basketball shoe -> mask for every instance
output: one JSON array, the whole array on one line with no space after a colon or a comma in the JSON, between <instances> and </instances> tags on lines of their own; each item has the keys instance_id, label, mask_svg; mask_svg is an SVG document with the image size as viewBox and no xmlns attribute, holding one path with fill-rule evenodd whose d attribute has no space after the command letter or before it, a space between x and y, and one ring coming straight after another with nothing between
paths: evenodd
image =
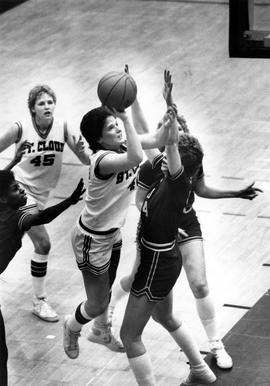
<instances>
[{"instance_id":1,"label":"basketball shoe","mask_svg":"<svg viewBox=\"0 0 270 386\"><path fill-rule=\"evenodd\" d=\"M57 314L50 305L46 297L38 297L34 296L33 299L33 306L32 313L41 319L48 322L56 322L59 320L59 316Z\"/></svg>"},{"instance_id":2,"label":"basketball shoe","mask_svg":"<svg viewBox=\"0 0 270 386\"><path fill-rule=\"evenodd\" d=\"M87 339L91 342L103 345L105 346L112 351L117 352L121 352L121 353L125 352L125 350L123 344L118 340L116 338L113 334L111 326L111 323L109 323L105 325L100 325L94 324L89 330L87 337Z\"/></svg>"},{"instance_id":3,"label":"basketball shoe","mask_svg":"<svg viewBox=\"0 0 270 386\"><path fill-rule=\"evenodd\" d=\"M216 381L216 376L208 366L206 363L205 366L199 366L203 368L198 369L194 369L191 365L190 370L190 372L186 380L181 383L180 386L195 386L203 384L204 385L210 384Z\"/></svg>"},{"instance_id":4,"label":"basketball shoe","mask_svg":"<svg viewBox=\"0 0 270 386\"><path fill-rule=\"evenodd\" d=\"M81 336L80 332L75 332L70 329L67 324L69 317L70 316L65 316L65 317L63 325L63 344L64 350L67 356L72 359L76 359L79 355L79 349L78 338Z\"/></svg>"},{"instance_id":5,"label":"basketball shoe","mask_svg":"<svg viewBox=\"0 0 270 386\"><path fill-rule=\"evenodd\" d=\"M233 363L232 359L225 349L223 344L221 340L216 340L218 341L210 342L210 349L216 361L217 366L222 369L229 369L233 367Z\"/></svg>"}]
</instances>

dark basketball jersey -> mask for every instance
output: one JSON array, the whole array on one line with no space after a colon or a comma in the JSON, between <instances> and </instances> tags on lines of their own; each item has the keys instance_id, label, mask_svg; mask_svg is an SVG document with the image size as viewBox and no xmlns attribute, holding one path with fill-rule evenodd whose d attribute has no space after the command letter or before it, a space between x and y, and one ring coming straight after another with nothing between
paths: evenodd
<instances>
[{"instance_id":1,"label":"dark basketball jersey","mask_svg":"<svg viewBox=\"0 0 270 386\"><path fill-rule=\"evenodd\" d=\"M159 181L163 178L163 174L161 170L161 166L164 155L162 152L153 161L152 163L148 160L143 163L140 167L137 180L138 186L144 189L149 190L151 186L155 183ZM204 176L203 165L198 170L196 174L192 178L192 197L190 199L190 201L194 202L194 194L193 192L197 181Z\"/></svg>"},{"instance_id":2,"label":"dark basketball jersey","mask_svg":"<svg viewBox=\"0 0 270 386\"><path fill-rule=\"evenodd\" d=\"M162 160L165 154L162 153L154 159L152 163L149 161L145 161L140 167L138 175L138 186L143 189L148 190L163 178L163 173L161 169ZM192 206L194 202L194 192L195 186L197 181L204 176L203 167L201 166L198 170L196 174L192 178L188 178L190 183L190 190L186 198L186 203L182 211L179 215L178 220L178 227L184 229L194 222L193 221L198 218L196 218L196 213ZM179 191L175 193L181 196L182 193L180 189ZM183 201L184 200L183 196L178 198Z\"/></svg>"},{"instance_id":3,"label":"dark basketball jersey","mask_svg":"<svg viewBox=\"0 0 270 386\"><path fill-rule=\"evenodd\" d=\"M147 194L141 209L141 221L140 240L143 245L153 250L164 251L172 249L174 246L177 233L181 217L186 215L186 212L190 205L190 195L192 187L191 179L187 177L182 167L174 177L168 176L163 178L154 185L151 188Z\"/></svg>"},{"instance_id":4,"label":"dark basketball jersey","mask_svg":"<svg viewBox=\"0 0 270 386\"><path fill-rule=\"evenodd\" d=\"M23 221L29 214L29 213L9 208L5 208L1 205L0 212L0 274L4 271L9 263L15 255L17 251L21 248L22 242L21 240L25 230L23 226Z\"/></svg>"}]
</instances>

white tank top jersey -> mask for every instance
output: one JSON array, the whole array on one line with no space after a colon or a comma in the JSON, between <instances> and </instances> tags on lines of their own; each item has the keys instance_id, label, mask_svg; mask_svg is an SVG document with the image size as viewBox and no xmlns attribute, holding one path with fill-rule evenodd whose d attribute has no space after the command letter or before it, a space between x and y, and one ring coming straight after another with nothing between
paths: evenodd
<instances>
[{"instance_id":1,"label":"white tank top jersey","mask_svg":"<svg viewBox=\"0 0 270 386\"><path fill-rule=\"evenodd\" d=\"M24 140L28 140L32 144L31 149L26 150L25 154L19 164L15 166L13 170L17 180L30 187L32 191L37 193L52 190L56 185L60 175L62 164L64 146L67 138L67 130L66 123L54 119L52 126L47 135L40 133L33 119L29 119L28 121L22 122L16 122L19 128L19 139L16 145L16 149Z\"/></svg>"},{"instance_id":2,"label":"white tank top jersey","mask_svg":"<svg viewBox=\"0 0 270 386\"><path fill-rule=\"evenodd\" d=\"M85 207L81 215L82 224L95 231L107 231L114 228L121 228L124 224L127 213L131 200L136 188L136 177L138 170L138 166L128 170L115 173L112 174L106 178L99 175L98 166L101 159L107 154L113 152L106 150L100 150L92 155L91 156L91 162L89 170L88 188L85 200Z\"/></svg>"}]
</instances>

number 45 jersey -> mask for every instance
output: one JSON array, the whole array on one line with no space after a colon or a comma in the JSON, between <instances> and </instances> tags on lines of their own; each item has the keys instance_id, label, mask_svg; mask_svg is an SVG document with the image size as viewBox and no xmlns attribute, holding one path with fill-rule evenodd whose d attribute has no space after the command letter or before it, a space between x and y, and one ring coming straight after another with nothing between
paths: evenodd
<instances>
[{"instance_id":1,"label":"number 45 jersey","mask_svg":"<svg viewBox=\"0 0 270 386\"><path fill-rule=\"evenodd\" d=\"M62 164L64 146L66 141L67 133L66 123L54 119L51 127L45 136L41 133L33 120L30 119L24 123L16 122L19 128L19 140L16 144L17 149L22 142L26 140L31 143L31 148L26 151L20 163L13 168L17 181L27 185L35 191L41 193L55 188L60 175Z\"/></svg>"}]
</instances>

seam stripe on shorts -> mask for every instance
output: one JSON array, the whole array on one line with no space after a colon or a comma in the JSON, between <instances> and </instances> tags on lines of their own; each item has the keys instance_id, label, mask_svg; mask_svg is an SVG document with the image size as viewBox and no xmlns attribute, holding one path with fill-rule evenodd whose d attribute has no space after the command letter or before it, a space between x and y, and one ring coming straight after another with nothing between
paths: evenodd
<instances>
[{"instance_id":1,"label":"seam stripe on shorts","mask_svg":"<svg viewBox=\"0 0 270 386\"><path fill-rule=\"evenodd\" d=\"M84 237L83 254L83 262L86 263L84 262L89 262L89 253L91 245L91 240L92 238L90 236L86 235Z\"/></svg>"},{"instance_id":2,"label":"seam stripe on shorts","mask_svg":"<svg viewBox=\"0 0 270 386\"><path fill-rule=\"evenodd\" d=\"M81 271L85 271L83 270L89 271L95 275L97 276L102 274L108 270L110 265L110 259L107 263L100 267L97 267L93 265L88 261L86 261L82 263L77 263L78 266Z\"/></svg>"},{"instance_id":3,"label":"seam stripe on shorts","mask_svg":"<svg viewBox=\"0 0 270 386\"><path fill-rule=\"evenodd\" d=\"M153 260L151 266L150 272L148 277L147 279L147 283L146 283L148 288L150 288L154 277L157 266L159 259L160 253L158 252L154 252Z\"/></svg>"}]
</instances>

